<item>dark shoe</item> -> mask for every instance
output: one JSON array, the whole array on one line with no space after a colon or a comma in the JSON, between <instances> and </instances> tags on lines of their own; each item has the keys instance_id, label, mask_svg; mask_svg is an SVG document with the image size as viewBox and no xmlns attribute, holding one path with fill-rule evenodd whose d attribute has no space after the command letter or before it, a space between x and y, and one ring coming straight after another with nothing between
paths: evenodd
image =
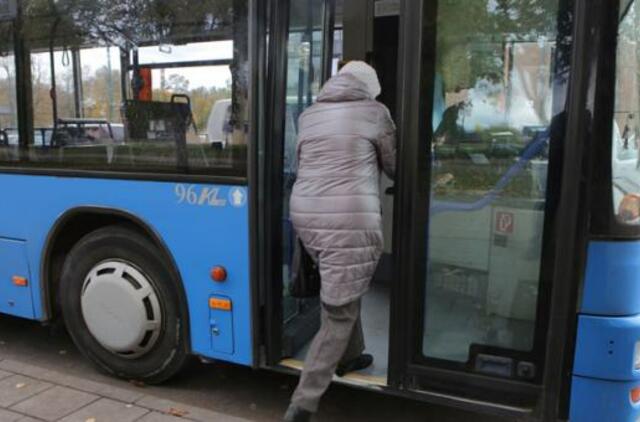
<instances>
[{"instance_id":1,"label":"dark shoe","mask_svg":"<svg viewBox=\"0 0 640 422\"><path fill-rule=\"evenodd\" d=\"M374 360L372 355L368 354L362 354L356 358L344 363L338 365L336 372L336 376L342 377L348 373L365 369L372 365Z\"/></svg>"},{"instance_id":2,"label":"dark shoe","mask_svg":"<svg viewBox=\"0 0 640 422\"><path fill-rule=\"evenodd\" d=\"M310 422L311 420L312 413L308 411L291 404L287 410L283 419L283 422Z\"/></svg>"}]
</instances>

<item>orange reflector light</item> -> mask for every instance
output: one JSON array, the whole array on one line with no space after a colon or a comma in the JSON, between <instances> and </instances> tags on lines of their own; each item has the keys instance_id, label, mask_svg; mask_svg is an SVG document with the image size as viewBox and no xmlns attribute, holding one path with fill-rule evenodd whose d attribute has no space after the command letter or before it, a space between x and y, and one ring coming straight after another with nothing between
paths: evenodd
<instances>
[{"instance_id":1,"label":"orange reflector light","mask_svg":"<svg viewBox=\"0 0 640 422\"><path fill-rule=\"evenodd\" d=\"M232 305L231 300L227 299L217 298L210 298L209 301L209 305L211 309L214 309L227 311L231 311L232 307Z\"/></svg>"},{"instance_id":2,"label":"orange reflector light","mask_svg":"<svg viewBox=\"0 0 640 422\"><path fill-rule=\"evenodd\" d=\"M27 278L18 276L13 276L12 279L12 281L15 286L24 287L28 286L28 282Z\"/></svg>"},{"instance_id":3,"label":"orange reflector light","mask_svg":"<svg viewBox=\"0 0 640 422\"><path fill-rule=\"evenodd\" d=\"M636 403L640 402L640 387L635 387L637 388L632 389L630 393L632 403L636 404Z\"/></svg>"},{"instance_id":4,"label":"orange reflector light","mask_svg":"<svg viewBox=\"0 0 640 422\"><path fill-rule=\"evenodd\" d=\"M216 266L211 269L210 277L211 275L212 280L216 281L217 282L222 282L226 281L227 277L227 273L226 269L222 266Z\"/></svg>"}]
</instances>

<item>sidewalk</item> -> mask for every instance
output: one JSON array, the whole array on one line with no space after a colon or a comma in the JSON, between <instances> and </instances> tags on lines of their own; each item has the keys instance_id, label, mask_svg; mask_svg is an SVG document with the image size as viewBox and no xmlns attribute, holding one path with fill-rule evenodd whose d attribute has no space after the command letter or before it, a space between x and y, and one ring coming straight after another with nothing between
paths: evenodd
<instances>
[{"instance_id":1,"label":"sidewalk","mask_svg":"<svg viewBox=\"0 0 640 422\"><path fill-rule=\"evenodd\" d=\"M116 387L44 369L12 360L0 360L0 422L32 422L36 421L87 422L248 422L248 420L158 398L145 394L144 389L135 387L127 388Z\"/></svg>"}]
</instances>

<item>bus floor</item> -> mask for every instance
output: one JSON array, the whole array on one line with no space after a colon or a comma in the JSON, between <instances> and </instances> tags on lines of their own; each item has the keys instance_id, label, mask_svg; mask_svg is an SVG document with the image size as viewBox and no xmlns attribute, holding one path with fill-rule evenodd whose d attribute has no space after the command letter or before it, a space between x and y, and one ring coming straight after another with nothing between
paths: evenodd
<instances>
[{"instance_id":1,"label":"bus floor","mask_svg":"<svg viewBox=\"0 0 640 422\"><path fill-rule=\"evenodd\" d=\"M387 385L388 351L390 305L390 291L387 285L374 283L367 294L363 297L361 315L366 347L365 353L371 354L374 358L374 364L367 369L346 375L342 380L351 383L383 386ZM287 359L282 362L283 366L300 370L310 344L310 341L291 359Z\"/></svg>"}]
</instances>

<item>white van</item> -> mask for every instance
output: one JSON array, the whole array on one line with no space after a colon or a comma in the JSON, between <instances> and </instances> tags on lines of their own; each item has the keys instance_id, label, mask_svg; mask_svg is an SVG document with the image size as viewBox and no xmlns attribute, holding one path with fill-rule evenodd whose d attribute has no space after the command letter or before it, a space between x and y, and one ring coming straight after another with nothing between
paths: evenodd
<instances>
[{"instance_id":1,"label":"white van","mask_svg":"<svg viewBox=\"0 0 640 422\"><path fill-rule=\"evenodd\" d=\"M207 124L207 135L209 144L214 145L219 144L223 149L227 146L231 132L230 124L232 103L230 99L224 99L215 102L210 113Z\"/></svg>"}]
</instances>

